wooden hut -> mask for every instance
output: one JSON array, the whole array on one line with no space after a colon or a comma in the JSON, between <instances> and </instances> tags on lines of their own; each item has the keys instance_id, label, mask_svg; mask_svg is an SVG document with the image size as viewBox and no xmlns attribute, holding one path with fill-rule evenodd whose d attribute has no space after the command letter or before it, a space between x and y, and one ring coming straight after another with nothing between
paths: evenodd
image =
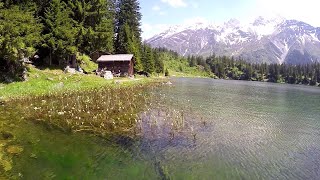
<instances>
[{"instance_id":1,"label":"wooden hut","mask_svg":"<svg viewBox=\"0 0 320 180\"><path fill-rule=\"evenodd\" d=\"M99 57L97 61L98 65L98 71L105 70L110 71L116 76L133 76L134 74L134 58L133 54L118 54L116 55L103 55Z\"/></svg>"}]
</instances>

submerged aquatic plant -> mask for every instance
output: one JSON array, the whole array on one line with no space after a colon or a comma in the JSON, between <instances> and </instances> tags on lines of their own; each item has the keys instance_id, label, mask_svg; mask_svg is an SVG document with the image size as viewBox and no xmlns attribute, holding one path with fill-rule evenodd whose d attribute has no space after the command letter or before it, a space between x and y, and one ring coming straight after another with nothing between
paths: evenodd
<instances>
[{"instance_id":1,"label":"submerged aquatic plant","mask_svg":"<svg viewBox=\"0 0 320 180\"><path fill-rule=\"evenodd\" d=\"M94 88L84 91L79 91L75 90L62 93L53 93L48 95L29 97L22 99L12 99L11 104L19 104L19 109L26 119L43 124L51 128L58 128L67 132L88 132L99 135L114 134L126 134L131 136L135 134L136 126L139 121L139 113L146 109L149 105L151 98L148 89L151 89L158 85L158 82L153 84L145 85L140 84L128 86L122 86L118 85L114 86L99 88Z\"/></svg>"},{"instance_id":2,"label":"submerged aquatic plant","mask_svg":"<svg viewBox=\"0 0 320 180\"><path fill-rule=\"evenodd\" d=\"M91 133L102 137L117 135L135 137L143 135L148 137L150 133L155 138L163 136L168 139L173 139L181 135L195 139L196 130L198 126L193 119L199 119L199 116L195 116L192 112L191 107L176 107L173 105L175 100L166 94L159 92L157 87L162 83L154 83L152 84L138 84L127 86L116 85L90 89L83 91L76 90L59 93L53 93L40 96L32 96L22 99L15 99L11 100L11 104L19 104L18 108L26 119L45 126L48 128L56 128L66 132L82 132ZM199 124L204 120L199 120Z\"/></svg>"}]
</instances>

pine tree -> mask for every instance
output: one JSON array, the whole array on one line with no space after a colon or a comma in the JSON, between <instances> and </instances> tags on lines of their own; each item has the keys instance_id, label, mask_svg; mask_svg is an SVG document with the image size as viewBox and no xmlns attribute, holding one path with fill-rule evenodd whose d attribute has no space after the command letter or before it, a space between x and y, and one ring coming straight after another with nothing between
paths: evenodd
<instances>
[{"instance_id":1,"label":"pine tree","mask_svg":"<svg viewBox=\"0 0 320 180\"><path fill-rule=\"evenodd\" d=\"M113 53L114 51L114 39L113 41L114 33L114 28L112 19L108 19L107 17L104 17L101 21L96 27L95 31L95 35L94 42L95 40L94 46L95 50L106 51L110 53Z\"/></svg>"},{"instance_id":2,"label":"pine tree","mask_svg":"<svg viewBox=\"0 0 320 180\"><path fill-rule=\"evenodd\" d=\"M164 63L162 59L160 59L160 57L157 51L153 51L154 64L155 68L155 72L159 74L160 73L164 73Z\"/></svg>"},{"instance_id":3,"label":"pine tree","mask_svg":"<svg viewBox=\"0 0 320 180\"><path fill-rule=\"evenodd\" d=\"M150 47L147 45L143 45L143 58L142 56L143 62L143 68L144 72L146 72L150 74L151 74L155 72L155 68L154 55L153 55L151 47Z\"/></svg>"},{"instance_id":4,"label":"pine tree","mask_svg":"<svg viewBox=\"0 0 320 180\"><path fill-rule=\"evenodd\" d=\"M114 52L114 13L113 2L110 0L74 0L72 1L68 1L68 5L72 10L72 19L76 21L77 26L79 30L77 36L77 44L79 50L89 54L96 51L100 51L112 53Z\"/></svg>"},{"instance_id":5,"label":"pine tree","mask_svg":"<svg viewBox=\"0 0 320 180\"><path fill-rule=\"evenodd\" d=\"M140 26L141 16L139 2L136 0L119 0L116 4L117 13L116 28L116 34L117 34L115 43L116 53L134 53L136 61L135 64L135 71L142 71L143 69L141 58L141 31Z\"/></svg>"},{"instance_id":6,"label":"pine tree","mask_svg":"<svg viewBox=\"0 0 320 180\"><path fill-rule=\"evenodd\" d=\"M44 26L45 24L44 37L43 35L45 41L43 46L49 49L49 53L50 60L49 64L51 65L52 61L52 55L59 59L59 64L63 63L68 56L77 53L76 39L76 35L78 31L73 20L70 17L71 11L63 1L59 0L52 0L48 6L45 11L45 15Z\"/></svg>"},{"instance_id":7,"label":"pine tree","mask_svg":"<svg viewBox=\"0 0 320 180\"><path fill-rule=\"evenodd\" d=\"M33 17L34 12L23 10L18 6L12 6L9 8L5 8L0 2L0 64L0 68L3 72L0 73L1 74L9 73L9 76L16 76L22 71L23 67L20 61L21 59L26 58L33 56L36 51L35 46L42 41L40 35L42 26L37 19Z\"/></svg>"}]
</instances>

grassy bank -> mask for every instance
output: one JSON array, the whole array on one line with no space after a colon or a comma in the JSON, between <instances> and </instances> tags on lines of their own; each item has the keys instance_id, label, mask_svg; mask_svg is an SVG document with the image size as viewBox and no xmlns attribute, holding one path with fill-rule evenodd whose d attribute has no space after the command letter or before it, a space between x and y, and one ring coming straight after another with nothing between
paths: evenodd
<instances>
[{"instance_id":1,"label":"grassy bank","mask_svg":"<svg viewBox=\"0 0 320 180\"><path fill-rule=\"evenodd\" d=\"M190 67L188 60L186 58L175 55L169 52L162 52L164 53L160 54L160 58L163 59L165 69L169 70L168 71L170 76L183 77L214 77L214 74L208 71L206 71L204 67L199 65Z\"/></svg>"},{"instance_id":2,"label":"grassy bank","mask_svg":"<svg viewBox=\"0 0 320 180\"><path fill-rule=\"evenodd\" d=\"M125 78L119 78L111 80L106 80L103 78L94 75L72 74L66 74L61 70L48 70L50 69L40 70L33 67L29 67L28 80L23 82L15 82L8 84L0 84L0 100L7 100L21 98L31 96L41 96L60 93L64 92L77 91L88 90L102 87L107 86L111 87L114 86L118 86L120 83L122 87L140 84L145 84L147 83L165 81L160 78L137 78L132 80Z\"/></svg>"}]
</instances>

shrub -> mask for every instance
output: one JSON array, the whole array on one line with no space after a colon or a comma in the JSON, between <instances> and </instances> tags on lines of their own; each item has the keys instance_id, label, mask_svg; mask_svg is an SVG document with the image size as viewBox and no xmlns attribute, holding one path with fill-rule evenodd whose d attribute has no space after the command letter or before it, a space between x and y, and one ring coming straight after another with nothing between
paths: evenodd
<instances>
[{"instance_id":1,"label":"shrub","mask_svg":"<svg viewBox=\"0 0 320 180\"><path fill-rule=\"evenodd\" d=\"M98 67L97 63L93 62L90 57L84 54L82 54L78 53L77 56L77 61L79 62L80 66L83 70L85 72L90 74L91 73L95 70L99 68Z\"/></svg>"}]
</instances>

